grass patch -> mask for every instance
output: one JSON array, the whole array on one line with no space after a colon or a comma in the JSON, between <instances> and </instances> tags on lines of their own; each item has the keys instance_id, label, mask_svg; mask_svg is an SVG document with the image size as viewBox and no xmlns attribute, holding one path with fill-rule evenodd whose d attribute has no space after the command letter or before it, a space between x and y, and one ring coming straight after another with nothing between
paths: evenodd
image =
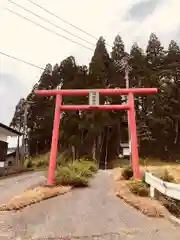
<instances>
[{"instance_id":1,"label":"grass patch","mask_svg":"<svg viewBox=\"0 0 180 240\"><path fill-rule=\"evenodd\" d=\"M76 160L73 162L68 159L68 155L65 153L61 153L63 154L58 154L57 158L57 162L55 180L55 184L58 185L70 185L75 187L79 187L88 186L89 180L90 177L94 177L92 176L97 172L98 168L96 163L95 160L90 160L83 158ZM42 155L32 158L30 158L25 160L24 165L26 169L41 170L46 170L49 164L49 153Z\"/></svg>"},{"instance_id":2,"label":"grass patch","mask_svg":"<svg viewBox=\"0 0 180 240\"><path fill-rule=\"evenodd\" d=\"M162 180L166 179L170 182L180 183L180 164L178 161L174 162L161 161L160 159L145 158L145 159L140 158L140 168L141 172L146 172L144 171L150 172L154 175L158 177L164 179ZM118 166L113 169L114 174L116 175L116 179L118 178L119 180L122 176L122 169L127 168L129 167L130 163L130 161L126 159L118 159L118 164L114 166ZM168 171L168 174L165 173L165 171ZM172 177L169 176L171 175Z\"/></svg>"},{"instance_id":3,"label":"grass patch","mask_svg":"<svg viewBox=\"0 0 180 240\"><path fill-rule=\"evenodd\" d=\"M143 181L139 181L134 180L130 181L127 184L128 187L130 191L134 194L138 196L144 197L148 197L149 195L149 188L147 184Z\"/></svg>"},{"instance_id":4,"label":"grass patch","mask_svg":"<svg viewBox=\"0 0 180 240\"><path fill-rule=\"evenodd\" d=\"M50 154L48 153L45 154L36 156L37 157L32 157L25 159L24 163L24 167L27 169L39 170L40 169L44 170L45 169L48 167Z\"/></svg>"},{"instance_id":5,"label":"grass patch","mask_svg":"<svg viewBox=\"0 0 180 240\"><path fill-rule=\"evenodd\" d=\"M116 182L115 188L116 192L116 196L122 199L127 203L134 207L136 209L143 213L145 215L149 217L157 218L166 216L167 214L168 216L168 212L164 206L163 206L157 201L144 196L144 197L139 196L131 192L131 190L129 189L127 181L118 181L120 182Z\"/></svg>"},{"instance_id":6,"label":"grass patch","mask_svg":"<svg viewBox=\"0 0 180 240\"><path fill-rule=\"evenodd\" d=\"M58 186L52 187L46 187L40 186L42 187L37 187L33 189L26 190L25 192L18 196L13 197L9 202L0 206L0 211L14 211L19 210L26 207L27 206L40 202L43 200L47 199L63 194L67 193L70 189L70 187Z\"/></svg>"},{"instance_id":7,"label":"grass patch","mask_svg":"<svg viewBox=\"0 0 180 240\"><path fill-rule=\"evenodd\" d=\"M156 176L160 178L162 180L166 182L168 182L175 183L175 179L171 173L166 169L163 169L161 173L160 171L159 175L157 172Z\"/></svg>"},{"instance_id":8,"label":"grass patch","mask_svg":"<svg viewBox=\"0 0 180 240\"><path fill-rule=\"evenodd\" d=\"M98 169L96 163L94 162L82 159L78 160L77 160L72 163L68 164L65 166L59 166L56 171L56 175L55 180L56 184L66 185L70 185L74 187L81 187L88 186L89 182L89 178L94 176L93 175L97 172Z\"/></svg>"},{"instance_id":9,"label":"grass patch","mask_svg":"<svg viewBox=\"0 0 180 240\"><path fill-rule=\"evenodd\" d=\"M166 161L156 158L139 158L139 162L142 167L149 167L154 166L158 167L167 166L176 166L180 165L180 161L176 160L177 161ZM130 165L130 159L126 158L123 158L121 159L118 158L112 161L111 162L110 167L114 168L118 167L122 168Z\"/></svg>"},{"instance_id":10,"label":"grass patch","mask_svg":"<svg viewBox=\"0 0 180 240\"><path fill-rule=\"evenodd\" d=\"M124 180L122 176L122 175L124 171L129 173L129 171L126 166L123 168L117 168L113 170L114 180L116 195L135 208L144 214L149 217L155 217L157 218L166 216L169 214L167 210L161 203L156 200L149 198L149 188L147 184L145 183L144 179L141 181L137 181L130 178L130 175L126 174L124 175L128 176L128 180Z\"/></svg>"},{"instance_id":11,"label":"grass patch","mask_svg":"<svg viewBox=\"0 0 180 240\"><path fill-rule=\"evenodd\" d=\"M173 199L162 194L156 190L154 199L149 198L149 187L145 180L143 176L142 181L136 181L131 179L129 174L130 170L129 165L126 165L122 168L117 168L113 169L115 183L117 186L117 196L123 199L128 203L146 215L150 217L159 217L168 216L170 212L173 216L180 217L180 201ZM141 166L141 172L149 171L154 175L159 178L166 182L180 183L180 165L176 163L165 163L161 162L157 163L157 161L151 161L153 162L144 163L144 166Z\"/></svg>"},{"instance_id":12,"label":"grass patch","mask_svg":"<svg viewBox=\"0 0 180 240\"><path fill-rule=\"evenodd\" d=\"M38 170L45 170L47 169L49 165L50 154L48 151L48 153L40 155L33 157L27 158L24 162L24 167L25 169ZM70 158L69 154L65 151L61 153L57 153L56 164L58 166L64 165L70 162Z\"/></svg>"}]
</instances>

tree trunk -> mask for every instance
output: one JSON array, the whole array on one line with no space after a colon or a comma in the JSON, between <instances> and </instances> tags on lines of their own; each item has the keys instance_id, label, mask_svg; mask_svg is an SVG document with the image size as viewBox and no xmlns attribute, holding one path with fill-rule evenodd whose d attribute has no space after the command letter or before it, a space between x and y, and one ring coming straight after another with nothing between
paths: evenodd
<instances>
[{"instance_id":1,"label":"tree trunk","mask_svg":"<svg viewBox=\"0 0 180 240\"><path fill-rule=\"evenodd\" d=\"M92 155L93 159L96 159L96 138L95 138L93 143L92 150Z\"/></svg>"},{"instance_id":2,"label":"tree trunk","mask_svg":"<svg viewBox=\"0 0 180 240\"><path fill-rule=\"evenodd\" d=\"M73 162L76 158L76 149L72 144L71 148L72 154L72 156Z\"/></svg>"},{"instance_id":3,"label":"tree trunk","mask_svg":"<svg viewBox=\"0 0 180 240\"><path fill-rule=\"evenodd\" d=\"M179 122L177 118L175 125L175 135L174 144L176 144L178 139L178 135L179 131L178 132L179 128Z\"/></svg>"}]
</instances>

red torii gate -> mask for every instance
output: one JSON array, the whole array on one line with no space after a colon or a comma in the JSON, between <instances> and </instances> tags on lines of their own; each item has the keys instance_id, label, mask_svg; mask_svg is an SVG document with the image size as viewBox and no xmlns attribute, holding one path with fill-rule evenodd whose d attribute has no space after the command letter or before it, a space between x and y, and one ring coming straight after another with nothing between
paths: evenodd
<instances>
[{"instance_id":1,"label":"red torii gate","mask_svg":"<svg viewBox=\"0 0 180 240\"><path fill-rule=\"evenodd\" d=\"M89 89L59 90L61 89L53 90L36 90L35 93L42 96L56 96L56 101L54 119L52 138L50 158L48 178L48 184L51 185L54 183L54 177L56 165L56 160L58 141L59 135L60 115L61 111L70 110L129 110L128 117L129 124L130 130L131 145L132 157L132 165L134 177L136 179L140 179L141 177L139 165L138 145L137 141L136 124L134 102L134 94L150 94L157 93L157 88L136 88L124 89L118 88L120 89ZM128 103L120 105L101 105L97 104L96 100L89 105L62 105L62 96L88 96L95 99L99 98L99 95L128 95ZM94 95L89 96L93 93Z\"/></svg>"}]
</instances>

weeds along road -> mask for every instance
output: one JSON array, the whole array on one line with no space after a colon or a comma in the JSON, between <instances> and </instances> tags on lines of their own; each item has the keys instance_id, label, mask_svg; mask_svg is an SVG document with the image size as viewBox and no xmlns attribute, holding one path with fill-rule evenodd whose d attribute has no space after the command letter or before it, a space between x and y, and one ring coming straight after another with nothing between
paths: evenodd
<instances>
[{"instance_id":1,"label":"weeds along road","mask_svg":"<svg viewBox=\"0 0 180 240\"><path fill-rule=\"evenodd\" d=\"M156 239L160 240L173 239L173 240L180 239L180 229L174 226L169 222L164 219L150 219L131 207L115 196L112 185L111 173L107 171L99 171L95 178L93 179L89 188L74 190L64 195L44 201L26 208L18 212L5 213L0 213L0 239L40 239L62 239L66 236L72 236L68 239L104 239L102 240L111 239L123 239L152 240ZM42 180L41 173L33 173L13 178L0 181L1 186L7 198L7 194L5 188L10 188L14 194L16 192L11 185L15 185L19 192L33 180L35 185L37 182ZM2 186L4 183L4 189Z\"/></svg>"}]
</instances>

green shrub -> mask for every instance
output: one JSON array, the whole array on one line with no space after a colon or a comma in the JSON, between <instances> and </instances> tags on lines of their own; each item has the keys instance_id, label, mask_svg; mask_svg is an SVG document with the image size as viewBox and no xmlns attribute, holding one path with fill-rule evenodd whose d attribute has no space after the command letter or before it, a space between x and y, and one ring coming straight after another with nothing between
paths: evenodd
<instances>
[{"instance_id":1,"label":"green shrub","mask_svg":"<svg viewBox=\"0 0 180 240\"><path fill-rule=\"evenodd\" d=\"M94 161L96 160L88 160L90 159L81 158L80 160L79 158L79 163L80 161L83 165L87 165L86 166L91 172L96 173L98 171L98 167L96 162Z\"/></svg>"},{"instance_id":2,"label":"green shrub","mask_svg":"<svg viewBox=\"0 0 180 240\"><path fill-rule=\"evenodd\" d=\"M57 168L55 180L56 184L66 185L70 185L75 187L86 186L88 185L88 179L83 176L79 175L76 171L71 168L70 168L67 166L62 166L64 167L59 167Z\"/></svg>"},{"instance_id":3,"label":"green shrub","mask_svg":"<svg viewBox=\"0 0 180 240\"><path fill-rule=\"evenodd\" d=\"M65 152L57 153L57 157L56 162L57 166L60 166L65 165L69 162L71 161L71 157L68 151L63 151Z\"/></svg>"},{"instance_id":4,"label":"green shrub","mask_svg":"<svg viewBox=\"0 0 180 240\"><path fill-rule=\"evenodd\" d=\"M32 158L32 165L34 166L31 166L35 169L43 168L47 168L49 165L50 154L48 151L48 153L40 155L37 156ZM56 165L59 166L66 165L69 161L69 156L67 152L65 151L66 152L58 153L57 152Z\"/></svg>"},{"instance_id":5,"label":"green shrub","mask_svg":"<svg viewBox=\"0 0 180 240\"><path fill-rule=\"evenodd\" d=\"M25 158L24 164L24 168L27 169L34 167L33 166L32 159L31 158L27 158L26 160Z\"/></svg>"},{"instance_id":6,"label":"green shrub","mask_svg":"<svg viewBox=\"0 0 180 240\"><path fill-rule=\"evenodd\" d=\"M82 176L76 175L77 176L73 179L72 186L77 187L84 187L88 186L89 183L88 178Z\"/></svg>"},{"instance_id":7,"label":"green shrub","mask_svg":"<svg viewBox=\"0 0 180 240\"><path fill-rule=\"evenodd\" d=\"M86 161L81 161L77 160L72 163L65 166L59 166L56 171L56 176L55 178L56 184L66 185L70 185L76 187L80 187L87 186L89 181L88 182L89 178L93 176L95 172L95 163L90 162Z\"/></svg>"},{"instance_id":8,"label":"green shrub","mask_svg":"<svg viewBox=\"0 0 180 240\"><path fill-rule=\"evenodd\" d=\"M90 171L89 167L86 163L80 162L76 160L76 161L71 164L69 164L69 169L70 169L74 172L81 176L86 177L91 177L93 176L93 172L91 171Z\"/></svg>"},{"instance_id":9,"label":"green shrub","mask_svg":"<svg viewBox=\"0 0 180 240\"><path fill-rule=\"evenodd\" d=\"M167 169L165 169L163 173L162 175L161 173L160 179L167 182L175 182L175 180L173 176L169 173Z\"/></svg>"},{"instance_id":10,"label":"green shrub","mask_svg":"<svg viewBox=\"0 0 180 240\"><path fill-rule=\"evenodd\" d=\"M123 179L126 180L128 180L132 178L133 176L133 171L131 167L132 166L126 166L128 167L124 167L121 174Z\"/></svg>"},{"instance_id":11,"label":"green shrub","mask_svg":"<svg viewBox=\"0 0 180 240\"><path fill-rule=\"evenodd\" d=\"M58 167L56 171L56 177L55 175L56 182L58 182L60 184L65 185L69 185L69 184L75 176L75 172L74 172L67 166L63 166L65 167Z\"/></svg>"},{"instance_id":12,"label":"green shrub","mask_svg":"<svg viewBox=\"0 0 180 240\"><path fill-rule=\"evenodd\" d=\"M34 167L37 168L45 167L49 165L45 163L43 159L39 159L38 161L34 163Z\"/></svg>"},{"instance_id":13,"label":"green shrub","mask_svg":"<svg viewBox=\"0 0 180 240\"><path fill-rule=\"evenodd\" d=\"M46 153L46 154L39 155L35 157L32 158L32 166L34 169L41 168L47 168L49 164L49 161L50 153Z\"/></svg>"},{"instance_id":14,"label":"green shrub","mask_svg":"<svg viewBox=\"0 0 180 240\"><path fill-rule=\"evenodd\" d=\"M129 186L130 191L136 195L144 197L149 195L149 190L147 186L144 182L140 181L132 180L134 181L132 181L128 183L128 188Z\"/></svg>"}]
</instances>

